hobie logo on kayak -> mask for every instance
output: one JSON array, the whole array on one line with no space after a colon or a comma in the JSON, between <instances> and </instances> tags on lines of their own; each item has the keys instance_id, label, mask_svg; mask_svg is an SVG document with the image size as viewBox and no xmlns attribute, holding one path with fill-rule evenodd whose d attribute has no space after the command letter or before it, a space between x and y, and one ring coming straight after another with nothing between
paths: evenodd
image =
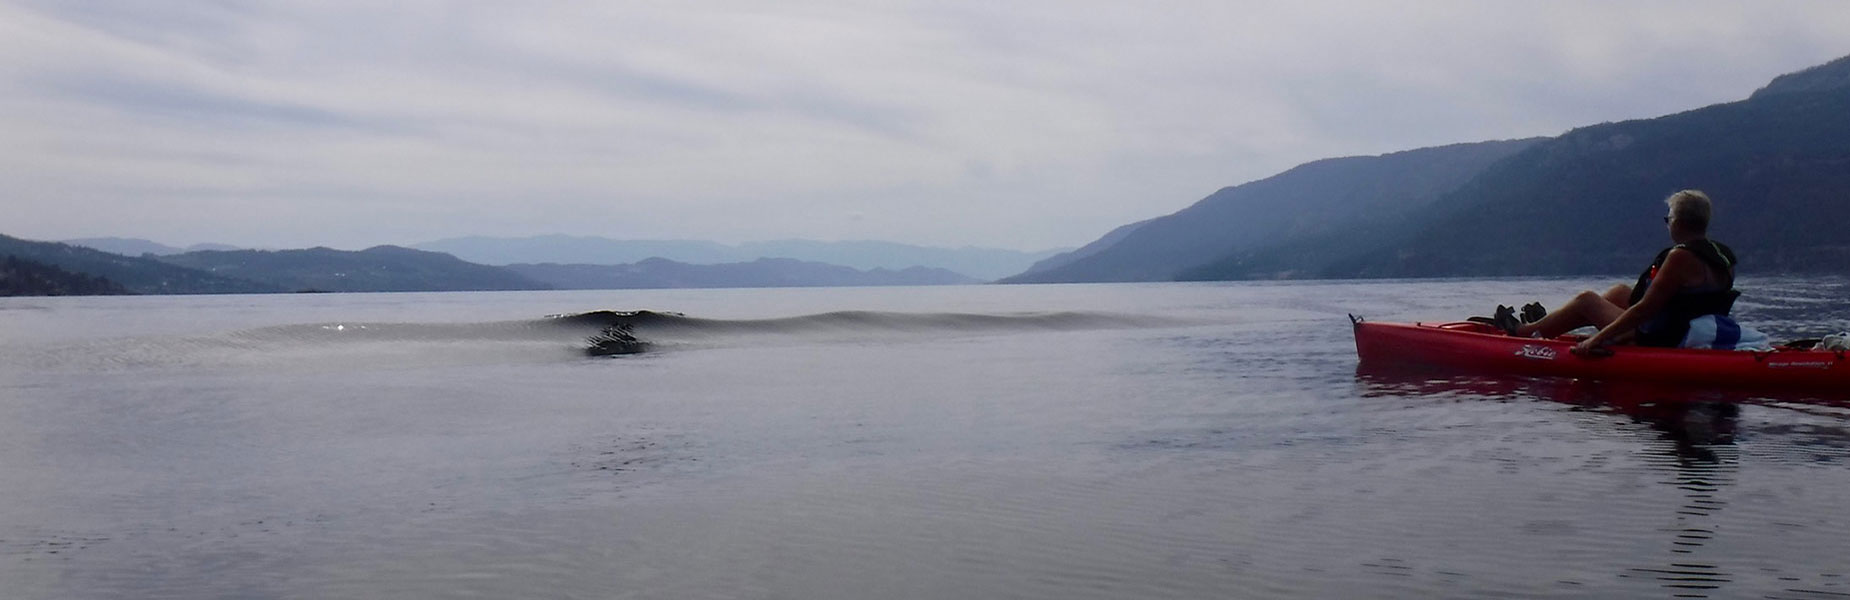
<instances>
[{"instance_id":1,"label":"hobie logo on kayak","mask_svg":"<svg viewBox=\"0 0 1850 600\"><path fill-rule=\"evenodd\" d=\"M1766 366L1770 368L1805 368L1830 369L1835 362L1827 359L1798 359L1796 360L1769 360L1765 362Z\"/></svg>"},{"instance_id":2,"label":"hobie logo on kayak","mask_svg":"<svg viewBox=\"0 0 1850 600\"><path fill-rule=\"evenodd\" d=\"M1557 357L1557 353L1553 348L1542 345L1525 345L1514 354L1527 358L1547 360L1553 360Z\"/></svg>"}]
</instances>

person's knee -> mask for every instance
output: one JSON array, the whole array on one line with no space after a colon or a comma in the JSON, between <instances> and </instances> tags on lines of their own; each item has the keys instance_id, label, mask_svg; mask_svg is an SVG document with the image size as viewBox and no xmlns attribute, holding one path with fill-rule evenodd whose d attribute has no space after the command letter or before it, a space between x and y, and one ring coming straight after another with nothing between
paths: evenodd
<instances>
[{"instance_id":1,"label":"person's knee","mask_svg":"<svg viewBox=\"0 0 1850 600\"><path fill-rule=\"evenodd\" d=\"M1604 302L1605 298L1601 295L1590 290L1584 290L1578 294L1572 299L1572 303L1577 304L1585 304L1591 302Z\"/></svg>"},{"instance_id":2,"label":"person's knee","mask_svg":"<svg viewBox=\"0 0 1850 600\"><path fill-rule=\"evenodd\" d=\"M1631 301L1632 288L1628 285L1620 284L1612 287L1603 295L1603 299L1608 303L1622 308L1627 307Z\"/></svg>"}]
</instances>

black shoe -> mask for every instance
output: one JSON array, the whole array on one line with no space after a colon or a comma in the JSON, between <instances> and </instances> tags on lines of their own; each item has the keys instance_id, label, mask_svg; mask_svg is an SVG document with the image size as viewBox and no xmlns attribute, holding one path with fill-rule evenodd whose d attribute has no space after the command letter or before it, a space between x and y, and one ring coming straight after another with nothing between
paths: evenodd
<instances>
[{"instance_id":1,"label":"black shoe","mask_svg":"<svg viewBox=\"0 0 1850 600\"><path fill-rule=\"evenodd\" d=\"M1521 321L1525 323L1534 323L1543 319L1547 314L1547 309L1538 302L1534 302L1524 306L1521 311Z\"/></svg>"},{"instance_id":2,"label":"black shoe","mask_svg":"<svg viewBox=\"0 0 1850 600\"><path fill-rule=\"evenodd\" d=\"M1517 317L1514 309L1503 305L1498 305L1493 316L1493 324L1507 334L1512 336L1517 335L1517 330L1523 324Z\"/></svg>"}]
</instances>

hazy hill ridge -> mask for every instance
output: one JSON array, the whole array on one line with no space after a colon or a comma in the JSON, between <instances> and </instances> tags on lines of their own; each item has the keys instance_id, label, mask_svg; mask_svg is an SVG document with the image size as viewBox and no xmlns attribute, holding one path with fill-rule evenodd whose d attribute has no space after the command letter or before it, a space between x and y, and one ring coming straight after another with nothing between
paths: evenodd
<instances>
[{"instance_id":1,"label":"hazy hill ridge","mask_svg":"<svg viewBox=\"0 0 1850 600\"><path fill-rule=\"evenodd\" d=\"M1104 251L1115 245L1144 225L1157 219L1151 219L1117 227L1100 238L1077 249L1059 254L1036 262L1020 276L1027 276L1045 272L1060 268Z\"/></svg>"},{"instance_id":2,"label":"hazy hill ridge","mask_svg":"<svg viewBox=\"0 0 1850 600\"><path fill-rule=\"evenodd\" d=\"M944 285L974 283L979 281L950 271L918 267L895 270L877 268L863 271L843 266L789 259L763 258L751 262L710 265L693 265L660 258L650 258L633 264L621 265L555 264L513 264L506 268L522 275L564 289L633 289L666 288L878 286L915 285Z\"/></svg>"},{"instance_id":3,"label":"hazy hill ridge","mask_svg":"<svg viewBox=\"0 0 1850 600\"><path fill-rule=\"evenodd\" d=\"M144 254L151 254L162 256L194 251L211 250L237 250L241 248L222 244L203 243L181 248L139 238L101 237L62 240L61 243L78 246L129 256L140 256Z\"/></svg>"},{"instance_id":4,"label":"hazy hill ridge","mask_svg":"<svg viewBox=\"0 0 1850 600\"><path fill-rule=\"evenodd\" d=\"M1756 91L1750 96L1750 100L1781 94L1815 92L1835 90L1850 88L1850 55L1824 64L1776 77L1766 86Z\"/></svg>"},{"instance_id":5,"label":"hazy hill ridge","mask_svg":"<svg viewBox=\"0 0 1850 600\"><path fill-rule=\"evenodd\" d=\"M260 293L286 291L276 286L238 278L221 276L144 257L132 257L60 243L27 240L0 235L0 255L13 255L33 262L54 266L65 271L105 278L139 294L207 294Z\"/></svg>"},{"instance_id":6,"label":"hazy hill ridge","mask_svg":"<svg viewBox=\"0 0 1850 600\"><path fill-rule=\"evenodd\" d=\"M1006 281L1091 281L1540 275L1631 273L1667 242L1661 221L1663 198L1678 189L1701 188L1717 199L1715 236L1741 252L1744 272L1843 271L1850 265L1850 151L1850 56L1777 78L1747 99L1656 118L1580 127L1555 138L1442 147L1371 157L1315 161L1263 180L1223 190L1178 213L1142 223L1088 246L1094 254ZM1434 152L1480 150L1477 154Z\"/></svg>"},{"instance_id":7,"label":"hazy hill ridge","mask_svg":"<svg viewBox=\"0 0 1850 600\"><path fill-rule=\"evenodd\" d=\"M1716 200L1716 215L1711 236L1736 248L1745 272L1843 272L1850 263L1850 125L1850 58L1779 78L1747 99L1655 118L1578 128L1507 160L1421 215L1422 227L1414 233L1332 263L1321 275L1337 277L1386 277L1633 273L1668 241L1662 225L1663 198L1681 188L1703 189Z\"/></svg>"},{"instance_id":8,"label":"hazy hill ridge","mask_svg":"<svg viewBox=\"0 0 1850 600\"><path fill-rule=\"evenodd\" d=\"M55 296L78 295L118 295L131 293L121 285L101 277L70 272L54 266L23 259L12 255L5 255L0 261L0 296Z\"/></svg>"},{"instance_id":9,"label":"hazy hill ridge","mask_svg":"<svg viewBox=\"0 0 1850 600\"><path fill-rule=\"evenodd\" d=\"M224 276L253 280L293 291L308 290L338 292L482 291L551 289L549 285L522 276L506 269L467 262L444 253L429 252L393 246L378 246L360 251L343 251L322 247L300 250L261 251L257 250L201 251L161 257L163 261Z\"/></svg>"},{"instance_id":10,"label":"hazy hill ridge","mask_svg":"<svg viewBox=\"0 0 1850 600\"><path fill-rule=\"evenodd\" d=\"M129 292L155 294L220 293L271 293L293 291L372 292L681 288L940 285L978 283L977 279L947 270L923 267L856 269L844 266L777 258L711 265L692 265L655 257L626 265L528 264L500 267L471 263L445 254L386 245L353 252L332 249L197 251L161 256L150 253L131 257L63 243L30 241L0 236L0 256L19 255L20 267L0 274L21 285L21 294L89 294ZM124 290L96 286L111 283L99 273L129 283ZM128 239L130 250L147 248Z\"/></svg>"},{"instance_id":11,"label":"hazy hill ridge","mask_svg":"<svg viewBox=\"0 0 1850 600\"><path fill-rule=\"evenodd\" d=\"M529 264L583 264L606 265L631 264L655 257L687 264L717 264L750 262L762 258L785 258L850 267L863 270L878 269L896 270L916 266L944 269L982 280L991 280L1023 271L1037 261L1059 252L1055 250L1032 252L976 247L940 248L874 241L827 242L803 240L750 242L734 246L707 241L677 240L621 240L599 237L552 235L521 238L465 237L414 244L414 248L448 253L469 261L494 265Z\"/></svg>"},{"instance_id":12,"label":"hazy hill ridge","mask_svg":"<svg viewBox=\"0 0 1850 600\"><path fill-rule=\"evenodd\" d=\"M1426 205L1469 180L1487 166L1539 141L1530 139L1452 145L1399 152L1380 156L1335 158L1306 163L1275 176L1221 190L1176 213L1122 228L1068 256L1055 257L1035 270L1004 280L1010 282L1085 282L1173 280L1188 269L1234 252L1363 225L1377 225Z\"/></svg>"}]
</instances>

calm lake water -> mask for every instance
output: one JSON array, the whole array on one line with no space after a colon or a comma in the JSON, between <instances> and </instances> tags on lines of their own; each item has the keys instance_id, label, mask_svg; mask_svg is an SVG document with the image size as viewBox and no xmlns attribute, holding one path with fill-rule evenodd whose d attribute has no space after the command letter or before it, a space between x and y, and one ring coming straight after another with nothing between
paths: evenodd
<instances>
[{"instance_id":1,"label":"calm lake water","mask_svg":"<svg viewBox=\"0 0 1850 600\"><path fill-rule=\"evenodd\" d=\"M1381 320L1447 320L1608 284L1594 279L1457 281L0 299L0 598L1480 598L1583 597L1846 598L1850 589L1850 389L1833 397L1715 395L1540 380L1359 372L1346 312ZM1737 316L1778 336L1815 336L1850 328L1850 283L1749 279ZM596 320L543 317L608 309L683 312L636 325L651 353L594 359L580 351Z\"/></svg>"}]
</instances>

